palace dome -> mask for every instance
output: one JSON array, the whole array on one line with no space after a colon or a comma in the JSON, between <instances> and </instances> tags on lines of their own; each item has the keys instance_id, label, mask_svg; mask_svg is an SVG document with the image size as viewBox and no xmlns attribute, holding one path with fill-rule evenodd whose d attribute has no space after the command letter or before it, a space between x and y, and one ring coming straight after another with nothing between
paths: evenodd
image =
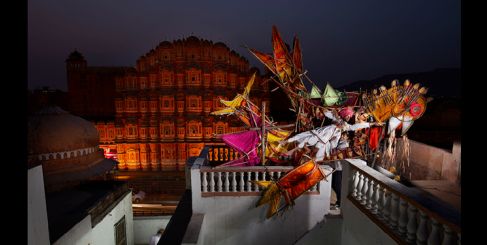
<instances>
[{"instance_id":1,"label":"palace dome","mask_svg":"<svg viewBox=\"0 0 487 245\"><path fill-rule=\"evenodd\" d=\"M28 127L28 164L42 164L46 192L56 191L76 185L86 180L96 178L102 178L105 174L116 166L115 161L104 158L103 152L99 147L99 135L95 127L91 122L76 116L72 115L58 107L45 107L29 118Z\"/></svg>"},{"instance_id":2,"label":"palace dome","mask_svg":"<svg viewBox=\"0 0 487 245\"><path fill-rule=\"evenodd\" d=\"M45 107L34 115L30 117L28 124L28 154L33 155L49 153L64 152L98 146L99 136L97 130L91 122L76 116L72 115L58 107Z\"/></svg>"}]
</instances>

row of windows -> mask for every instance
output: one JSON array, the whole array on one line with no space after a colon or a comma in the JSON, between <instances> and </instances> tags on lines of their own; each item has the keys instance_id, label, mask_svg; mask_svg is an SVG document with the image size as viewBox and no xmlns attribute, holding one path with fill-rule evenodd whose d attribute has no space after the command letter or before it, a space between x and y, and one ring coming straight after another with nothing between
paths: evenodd
<instances>
[{"instance_id":1,"label":"row of windows","mask_svg":"<svg viewBox=\"0 0 487 245\"><path fill-rule=\"evenodd\" d=\"M99 130L99 135L101 140L107 140L105 139L112 140L115 138L115 129L111 128L113 129L104 130L106 129L99 129L98 132Z\"/></svg>"},{"instance_id":2,"label":"row of windows","mask_svg":"<svg viewBox=\"0 0 487 245\"><path fill-rule=\"evenodd\" d=\"M144 82L140 82L140 88L135 84L128 86L117 85L117 90L120 91L126 89L130 90L147 89L155 89L157 88L172 87L176 85L170 80L166 79L161 81L154 81L149 84L149 86ZM221 77L213 79L213 86L222 87L228 86L233 89L237 89L237 82L234 80L227 80ZM186 86L198 86L198 87L202 85L202 81L200 76L190 76L186 81ZM211 86L210 80L205 78L204 86ZM179 81L177 85L180 87L184 85L184 81ZM257 87L258 85L254 86Z\"/></svg>"},{"instance_id":3,"label":"row of windows","mask_svg":"<svg viewBox=\"0 0 487 245\"><path fill-rule=\"evenodd\" d=\"M174 124L166 124L161 124L158 129L157 127L139 128L137 135L137 126L127 126L125 130L121 128L116 129L118 138L123 138L125 132L127 137L134 138L138 136L142 138L149 137L153 138L157 138L157 136L166 137L175 137L175 128ZM201 123L195 122L193 123L188 123L187 128L178 127L178 137L187 135L189 137L201 137L203 133L203 128ZM226 133L226 124L217 124L214 128L210 127L205 127L205 135L211 136L213 129L216 134L222 134Z\"/></svg>"},{"instance_id":4,"label":"row of windows","mask_svg":"<svg viewBox=\"0 0 487 245\"><path fill-rule=\"evenodd\" d=\"M121 112L125 111L130 112L138 112L136 111L145 112L149 110L153 112L157 112L159 107L161 111L168 112L174 111L174 97L161 97L160 102L156 101L149 101L149 108L146 107L148 101L138 101L139 107L137 109L137 101L132 99L125 101L125 108L123 101L119 100L115 102L116 110L117 112ZM204 103L205 111L218 110L224 108L224 105L220 101L220 99L227 100L229 99L225 96L220 96L212 99L214 101L206 101L202 102L202 96L186 96L186 110L191 111L201 111ZM183 112L185 107L184 101L178 101L177 104L178 112ZM214 106L212 109L212 104Z\"/></svg>"},{"instance_id":5,"label":"row of windows","mask_svg":"<svg viewBox=\"0 0 487 245\"><path fill-rule=\"evenodd\" d=\"M139 128L139 134L137 134L137 128L134 126L130 126L126 128L127 136L134 137L138 136L142 138L150 136L155 137L159 134L160 137L175 137L175 128L174 124L161 124L158 131L156 128ZM214 127L205 127L204 131L205 135L212 135L214 130L216 134L233 133L244 129L238 128L230 128L229 131L225 130L226 126L221 124L219 124ZM188 126L187 130L188 136L201 136L201 131L202 127L198 124L194 124ZM109 130L108 140L115 140L115 130ZM178 136L184 136L186 132L185 128L178 127ZM102 139L106 138L105 131L104 129L99 130L101 140ZM118 128L117 131L119 136L123 137L122 129Z\"/></svg>"},{"instance_id":6,"label":"row of windows","mask_svg":"<svg viewBox=\"0 0 487 245\"><path fill-rule=\"evenodd\" d=\"M149 74L149 80L147 80L147 77L141 77L137 78L132 76L116 79L116 86L117 90L129 89L130 90L143 89L173 86L175 81L173 73L164 73L160 74ZM210 74L205 74L205 84L209 85L210 81L213 80L213 84L216 86L226 86L228 83L232 88L236 88L237 84L237 75L233 73L228 74L228 79L226 73L222 72L213 73L213 79L211 79ZM178 85L183 85L185 80L187 85L200 86L202 80L201 71L197 70L188 70L184 78L184 74L178 74ZM240 81L247 81L243 77Z\"/></svg>"},{"instance_id":7,"label":"row of windows","mask_svg":"<svg viewBox=\"0 0 487 245\"><path fill-rule=\"evenodd\" d=\"M232 57L228 55L225 51L224 53L218 52L211 54L209 49L205 49L201 56L200 53L202 51L190 52L186 52L184 56L187 59L193 61L199 61L202 57L207 58L213 58L213 61L219 61L217 62L225 61L233 65L237 65L241 67L244 67L248 64L237 57ZM157 55L150 56L145 59L140 60L139 63L141 66L147 64L150 66L156 65L162 62L167 62L174 58L170 52L164 52L156 56ZM176 48L176 57L183 57L182 49Z\"/></svg>"}]
</instances>

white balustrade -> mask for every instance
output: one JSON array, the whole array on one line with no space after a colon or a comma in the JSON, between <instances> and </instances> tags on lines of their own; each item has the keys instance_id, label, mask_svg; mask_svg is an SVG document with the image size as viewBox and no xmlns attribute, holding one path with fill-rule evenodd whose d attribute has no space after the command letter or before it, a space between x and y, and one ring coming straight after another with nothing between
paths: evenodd
<instances>
[{"instance_id":1,"label":"white balustrade","mask_svg":"<svg viewBox=\"0 0 487 245\"><path fill-rule=\"evenodd\" d=\"M202 176L202 192L207 192L208 190L207 174L205 171Z\"/></svg>"},{"instance_id":2,"label":"white balustrade","mask_svg":"<svg viewBox=\"0 0 487 245\"><path fill-rule=\"evenodd\" d=\"M225 192L228 192L229 190L229 172L225 172Z\"/></svg>"},{"instance_id":3,"label":"white balustrade","mask_svg":"<svg viewBox=\"0 0 487 245\"><path fill-rule=\"evenodd\" d=\"M448 225L443 225L443 238L442 245L454 245L455 243L454 238L454 234Z\"/></svg>"},{"instance_id":4,"label":"white balustrade","mask_svg":"<svg viewBox=\"0 0 487 245\"><path fill-rule=\"evenodd\" d=\"M250 192L252 191L251 178L251 172L247 172L247 177L248 175L247 182L247 191Z\"/></svg>"},{"instance_id":5,"label":"white balustrade","mask_svg":"<svg viewBox=\"0 0 487 245\"><path fill-rule=\"evenodd\" d=\"M368 209L372 209L373 204L374 205L373 201L374 195L374 181L372 180L370 180L367 194L367 201L366 208Z\"/></svg>"},{"instance_id":6,"label":"white balustrade","mask_svg":"<svg viewBox=\"0 0 487 245\"><path fill-rule=\"evenodd\" d=\"M355 174L353 176L353 189L352 196L356 198L358 201L358 190L360 174L359 171L355 171Z\"/></svg>"},{"instance_id":7,"label":"white balustrade","mask_svg":"<svg viewBox=\"0 0 487 245\"><path fill-rule=\"evenodd\" d=\"M391 207L390 216L390 220L389 224L394 231L397 228L398 216L399 201L399 197L395 193L391 193Z\"/></svg>"},{"instance_id":8,"label":"white balustrade","mask_svg":"<svg viewBox=\"0 0 487 245\"><path fill-rule=\"evenodd\" d=\"M364 176L363 174L359 174L359 180L357 188L357 198L355 198L359 201L363 200L362 199L362 190L364 183Z\"/></svg>"},{"instance_id":9,"label":"white balustrade","mask_svg":"<svg viewBox=\"0 0 487 245\"><path fill-rule=\"evenodd\" d=\"M287 172L293 168L291 167L256 167L234 168L230 167L226 168L212 168L204 166L200 169L202 197L205 197L223 195L221 196L256 195L260 195L263 189L256 184L253 184L252 181L258 181L269 180L276 181ZM308 191L310 194L319 192L319 184L318 184L311 187Z\"/></svg>"},{"instance_id":10,"label":"white balustrade","mask_svg":"<svg viewBox=\"0 0 487 245\"><path fill-rule=\"evenodd\" d=\"M210 172L210 192L215 192L215 188L214 190L215 185L214 176L214 172Z\"/></svg>"},{"instance_id":11,"label":"white balustrade","mask_svg":"<svg viewBox=\"0 0 487 245\"><path fill-rule=\"evenodd\" d=\"M232 190L233 192L237 192L237 187L236 176L236 172L233 172L231 173L232 177Z\"/></svg>"},{"instance_id":12,"label":"white balustrade","mask_svg":"<svg viewBox=\"0 0 487 245\"><path fill-rule=\"evenodd\" d=\"M416 240L417 222L417 208L413 205L409 205L408 210L408 216L407 233L407 237L406 241L410 243L412 243Z\"/></svg>"},{"instance_id":13,"label":"white balustrade","mask_svg":"<svg viewBox=\"0 0 487 245\"><path fill-rule=\"evenodd\" d=\"M383 224L381 227L397 240L402 240L404 244L439 244L446 245L461 244L461 235L460 228L439 220L437 215L433 215L418 203L401 192L407 187L394 187L396 182L387 178L377 177L376 171L368 167L356 165L353 166L348 177L350 182L348 199L356 200L352 203L359 207L362 212L367 212L374 222Z\"/></svg>"},{"instance_id":14,"label":"white balustrade","mask_svg":"<svg viewBox=\"0 0 487 245\"><path fill-rule=\"evenodd\" d=\"M401 198L400 197L399 213L398 230L400 235L404 237L405 235L406 237L407 229L408 218L407 215L407 201Z\"/></svg>"},{"instance_id":15,"label":"white balustrade","mask_svg":"<svg viewBox=\"0 0 487 245\"><path fill-rule=\"evenodd\" d=\"M368 186L369 178L368 178L364 176L364 182L362 190L361 189L362 197L361 204L364 205L366 205L367 201L367 196Z\"/></svg>"},{"instance_id":16,"label":"white balustrade","mask_svg":"<svg viewBox=\"0 0 487 245\"><path fill-rule=\"evenodd\" d=\"M371 212L374 214L377 214L379 211L379 207L381 192L381 188L379 184L378 183L375 187L374 185L374 191L373 204Z\"/></svg>"},{"instance_id":17,"label":"white balustrade","mask_svg":"<svg viewBox=\"0 0 487 245\"><path fill-rule=\"evenodd\" d=\"M218 188L218 192L222 192L222 185L221 176L221 172L218 172L217 175L218 180L217 181Z\"/></svg>"},{"instance_id":18,"label":"white balustrade","mask_svg":"<svg viewBox=\"0 0 487 245\"><path fill-rule=\"evenodd\" d=\"M427 216L424 212L420 210L419 212L420 214L420 218L419 225L416 236L418 245L426 244L428 230L427 232L427 221L428 217Z\"/></svg>"},{"instance_id":19,"label":"white balustrade","mask_svg":"<svg viewBox=\"0 0 487 245\"><path fill-rule=\"evenodd\" d=\"M245 185L244 180L244 173L246 172L239 172L240 178L239 186L240 188L240 192L244 192L245 191L244 189Z\"/></svg>"},{"instance_id":20,"label":"white balustrade","mask_svg":"<svg viewBox=\"0 0 487 245\"><path fill-rule=\"evenodd\" d=\"M435 218L431 219L431 227L432 225L431 231L428 238L427 243L429 245L433 245L440 244L440 231L439 233L440 226L438 222L434 219Z\"/></svg>"}]
</instances>

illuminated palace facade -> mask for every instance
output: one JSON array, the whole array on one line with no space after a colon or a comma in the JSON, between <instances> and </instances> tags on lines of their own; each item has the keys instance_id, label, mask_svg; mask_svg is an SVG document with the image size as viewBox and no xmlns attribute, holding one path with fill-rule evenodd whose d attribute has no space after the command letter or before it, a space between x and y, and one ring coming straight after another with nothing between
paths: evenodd
<instances>
[{"instance_id":1,"label":"illuminated palace facade","mask_svg":"<svg viewBox=\"0 0 487 245\"><path fill-rule=\"evenodd\" d=\"M248 61L221 42L215 43L192 36L185 39L172 42L165 41L137 60L135 69L115 78L116 96L114 100L115 110L115 118L113 122L97 122L95 126L99 129L101 147L107 149L116 149L120 169L137 170L135 169L154 170L177 167L182 168L189 157L198 155L205 144L222 143L213 135L240 131L244 129L240 121L231 116L227 117L216 117L209 113L222 108L219 99L232 99L237 93L241 93L252 73L257 72L257 77L251 92L251 98L257 105L266 100L266 112L269 107L269 86L263 83L257 68L250 69Z\"/></svg>"}]
</instances>

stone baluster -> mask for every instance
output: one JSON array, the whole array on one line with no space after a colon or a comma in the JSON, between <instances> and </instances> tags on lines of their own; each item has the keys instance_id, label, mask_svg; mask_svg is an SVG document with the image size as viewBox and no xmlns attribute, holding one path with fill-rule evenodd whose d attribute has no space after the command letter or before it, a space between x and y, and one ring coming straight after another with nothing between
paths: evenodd
<instances>
[{"instance_id":1,"label":"stone baluster","mask_svg":"<svg viewBox=\"0 0 487 245\"><path fill-rule=\"evenodd\" d=\"M244 180L244 173L246 172L240 172L240 179L239 188L241 192L242 192L246 191L244 189L245 185Z\"/></svg>"},{"instance_id":2,"label":"stone baluster","mask_svg":"<svg viewBox=\"0 0 487 245\"><path fill-rule=\"evenodd\" d=\"M280 171L278 171L277 174L277 180L279 180L282 172Z\"/></svg>"},{"instance_id":3,"label":"stone baluster","mask_svg":"<svg viewBox=\"0 0 487 245\"><path fill-rule=\"evenodd\" d=\"M370 210L374 204L373 200L374 198L374 181L371 179L370 178L369 185L369 186L367 194L367 201L366 208Z\"/></svg>"},{"instance_id":4,"label":"stone baluster","mask_svg":"<svg viewBox=\"0 0 487 245\"><path fill-rule=\"evenodd\" d=\"M442 245L454 245L455 243L454 234L451 229L448 225L444 224L443 227L443 240L441 244Z\"/></svg>"},{"instance_id":5,"label":"stone baluster","mask_svg":"<svg viewBox=\"0 0 487 245\"><path fill-rule=\"evenodd\" d=\"M398 228L399 234L403 237L405 237L407 233L408 216L407 215L408 204L406 200L401 198L400 197L399 215Z\"/></svg>"},{"instance_id":6,"label":"stone baluster","mask_svg":"<svg viewBox=\"0 0 487 245\"><path fill-rule=\"evenodd\" d=\"M357 195L356 200L361 201L362 199L362 190L364 183L364 175L360 173L359 174L359 181L357 191Z\"/></svg>"},{"instance_id":7,"label":"stone baluster","mask_svg":"<svg viewBox=\"0 0 487 245\"><path fill-rule=\"evenodd\" d=\"M215 188L214 190L215 187L214 174L214 172L210 172L210 192L215 192Z\"/></svg>"},{"instance_id":8,"label":"stone baluster","mask_svg":"<svg viewBox=\"0 0 487 245\"><path fill-rule=\"evenodd\" d=\"M382 205L382 201L381 198L382 194L381 187L379 183L377 183L376 187L375 185L374 200L374 204L371 212L376 215L380 214L380 206Z\"/></svg>"},{"instance_id":9,"label":"stone baluster","mask_svg":"<svg viewBox=\"0 0 487 245\"><path fill-rule=\"evenodd\" d=\"M233 192L236 192L237 190L236 174L236 173L237 172L233 172L231 173L232 177L232 184L231 182L232 187L233 188L231 188Z\"/></svg>"},{"instance_id":10,"label":"stone baluster","mask_svg":"<svg viewBox=\"0 0 487 245\"><path fill-rule=\"evenodd\" d=\"M358 200L358 193L359 183L360 175L359 171L355 171L354 175L353 176L353 187L352 196L356 199Z\"/></svg>"},{"instance_id":11,"label":"stone baluster","mask_svg":"<svg viewBox=\"0 0 487 245\"><path fill-rule=\"evenodd\" d=\"M458 241L458 245L461 245L461 233L457 233Z\"/></svg>"},{"instance_id":12,"label":"stone baluster","mask_svg":"<svg viewBox=\"0 0 487 245\"><path fill-rule=\"evenodd\" d=\"M251 192L252 190L252 183L250 182L251 180L251 172L247 172L247 177L248 175L247 182L247 192Z\"/></svg>"},{"instance_id":13,"label":"stone baluster","mask_svg":"<svg viewBox=\"0 0 487 245\"><path fill-rule=\"evenodd\" d=\"M367 203L367 196L368 186L369 178L366 176L364 176L364 182L363 187L361 191L362 195L362 198L360 203L365 206Z\"/></svg>"},{"instance_id":14,"label":"stone baluster","mask_svg":"<svg viewBox=\"0 0 487 245\"><path fill-rule=\"evenodd\" d=\"M265 181L266 179L266 174L268 174L264 171L263 173L262 171L262 180Z\"/></svg>"},{"instance_id":15,"label":"stone baluster","mask_svg":"<svg viewBox=\"0 0 487 245\"><path fill-rule=\"evenodd\" d=\"M222 172L218 172L217 175L217 190L218 192L222 192L222 183L221 176Z\"/></svg>"},{"instance_id":16,"label":"stone baluster","mask_svg":"<svg viewBox=\"0 0 487 245\"><path fill-rule=\"evenodd\" d=\"M208 187L207 176L207 172L203 172L202 175L202 185L203 189L202 192L208 192Z\"/></svg>"},{"instance_id":17,"label":"stone baluster","mask_svg":"<svg viewBox=\"0 0 487 245\"><path fill-rule=\"evenodd\" d=\"M259 181L259 172L255 171L257 172L254 172L255 176L255 181ZM254 184L254 187L255 191L259 191L260 189L258 185L256 184Z\"/></svg>"},{"instance_id":18,"label":"stone baluster","mask_svg":"<svg viewBox=\"0 0 487 245\"><path fill-rule=\"evenodd\" d=\"M433 245L440 244L440 226L438 222L433 218L431 218L431 231L428 237L427 244L429 245Z\"/></svg>"},{"instance_id":19,"label":"stone baluster","mask_svg":"<svg viewBox=\"0 0 487 245\"><path fill-rule=\"evenodd\" d=\"M418 229L416 235L416 241L418 245L422 245L426 244L427 236L427 217L425 213L421 210L419 210L419 220L420 218Z\"/></svg>"},{"instance_id":20,"label":"stone baluster","mask_svg":"<svg viewBox=\"0 0 487 245\"><path fill-rule=\"evenodd\" d=\"M229 192L229 184L230 186L229 179L229 172L225 172L225 183L224 181L225 185L224 183L225 188L225 192Z\"/></svg>"},{"instance_id":21,"label":"stone baluster","mask_svg":"<svg viewBox=\"0 0 487 245\"><path fill-rule=\"evenodd\" d=\"M410 243L414 243L416 239L417 225L417 208L413 205L409 205L408 210L408 216L407 233L407 237L406 241Z\"/></svg>"},{"instance_id":22,"label":"stone baluster","mask_svg":"<svg viewBox=\"0 0 487 245\"><path fill-rule=\"evenodd\" d=\"M383 190L383 206L382 204L383 209L382 213L382 217L385 223L388 223L390 218L390 197L391 199L390 193L385 187Z\"/></svg>"},{"instance_id":23,"label":"stone baluster","mask_svg":"<svg viewBox=\"0 0 487 245\"><path fill-rule=\"evenodd\" d=\"M396 194L391 192L391 208L390 217L390 221L389 223L392 229L395 230L397 229L398 215L399 198Z\"/></svg>"}]
</instances>

